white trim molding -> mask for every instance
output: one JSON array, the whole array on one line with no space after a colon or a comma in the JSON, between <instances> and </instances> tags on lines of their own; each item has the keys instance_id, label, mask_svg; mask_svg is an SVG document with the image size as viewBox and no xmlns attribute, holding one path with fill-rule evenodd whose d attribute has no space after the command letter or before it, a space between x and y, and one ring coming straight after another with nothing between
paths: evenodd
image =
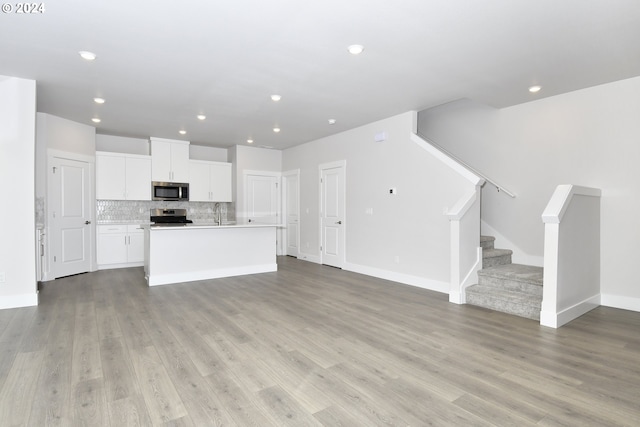
<instances>
[{"instance_id":1,"label":"white trim molding","mask_svg":"<svg viewBox=\"0 0 640 427\"><path fill-rule=\"evenodd\" d=\"M351 263L345 263L344 270L366 275L403 284L417 287L446 294L449 293L449 283L425 278L423 277L405 274Z\"/></svg>"},{"instance_id":2,"label":"white trim molding","mask_svg":"<svg viewBox=\"0 0 640 427\"><path fill-rule=\"evenodd\" d=\"M477 185L474 191L460 198L447 214L450 224L450 272L449 301L458 304L466 304L466 288L478 282L477 271L482 268L482 250L479 245L480 231L480 196L481 186Z\"/></svg>"},{"instance_id":3,"label":"white trim molding","mask_svg":"<svg viewBox=\"0 0 640 427\"><path fill-rule=\"evenodd\" d=\"M414 133L410 133L410 139L419 146L428 152L442 163L450 168L476 186L482 186L486 180L478 176L462 165L459 162L435 147L420 136Z\"/></svg>"},{"instance_id":4,"label":"white trim molding","mask_svg":"<svg viewBox=\"0 0 640 427\"><path fill-rule=\"evenodd\" d=\"M636 298L624 296L609 294L601 294L601 305L609 307L627 310L638 312L640 312L640 298Z\"/></svg>"},{"instance_id":5,"label":"white trim molding","mask_svg":"<svg viewBox=\"0 0 640 427\"><path fill-rule=\"evenodd\" d=\"M540 324L547 327L558 328L601 304L600 287L600 202L601 190L573 185L558 185L542 215L542 220L545 225L543 291L543 297L540 315Z\"/></svg>"},{"instance_id":6,"label":"white trim molding","mask_svg":"<svg viewBox=\"0 0 640 427\"><path fill-rule=\"evenodd\" d=\"M20 308L25 307L38 306L38 292L36 291L35 293L16 295L12 295L4 296L0 297L0 310L5 309Z\"/></svg>"}]
</instances>

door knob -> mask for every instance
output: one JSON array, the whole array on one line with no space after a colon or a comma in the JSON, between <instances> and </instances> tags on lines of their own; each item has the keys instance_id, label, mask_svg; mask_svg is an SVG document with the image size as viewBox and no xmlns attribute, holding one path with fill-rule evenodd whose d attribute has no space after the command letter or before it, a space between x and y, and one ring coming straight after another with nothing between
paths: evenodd
<instances>
[{"instance_id":1,"label":"door knob","mask_svg":"<svg viewBox=\"0 0 640 427\"><path fill-rule=\"evenodd\" d=\"M342 221L337 221L336 224L342 224Z\"/></svg>"},{"instance_id":2,"label":"door knob","mask_svg":"<svg viewBox=\"0 0 640 427\"><path fill-rule=\"evenodd\" d=\"M85 225L91 224L91 221L87 221L89 220L85 221Z\"/></svg>"}]
</instances>

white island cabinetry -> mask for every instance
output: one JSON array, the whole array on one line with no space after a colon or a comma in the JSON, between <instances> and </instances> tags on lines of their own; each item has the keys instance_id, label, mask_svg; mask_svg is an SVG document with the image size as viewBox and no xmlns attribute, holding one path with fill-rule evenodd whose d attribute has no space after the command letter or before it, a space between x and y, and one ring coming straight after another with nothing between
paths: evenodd
<instances>
[{"instance_id":1,"label":"white island cabinetry","mask_svg":"<svg viewBox=\"0 0 640 427\"><path fill-rule=\"evenodd\" d=\"M98 269L106 269L138 266L142 266L144 262L144 231L139 224L114 224L112 225L98 225L97 230L97 259Z\"/></svg>"},{"instance_id":2,"label":"white island cabinetry","mask_svg":"<svg viewBox=\"0 0 640 427\"><path fill-rule=\"evenodd\" d=\"M189 163L189 173L190 201L209 202L232 202L232 167L231 163L191 160Z\"/></svg>"},{"instance_id":3,"label":"white island cabinetry","mask_svg":"<svg viewBox=\"0 0 640 427\"><path fill-rule=\"evenodd\" d=\"M96 199L103 200L151 200L151 157L144 155L136 155L119 153L103 152L96 152Z\"/></svg>"},{"instance_id":4,"label":"white island cabinetry","mask_svg":"<svg viewBox=\"0 0 640 427\"><path fill-rule=\"evenodd\" d=\"M194 225L172 227L144 226L145 250L144 258L145 276L149 286L161 285L242 275L277 271L276 256L276 225L257 225L253 224L220 226Z\"/></svg>"}]
</instances>

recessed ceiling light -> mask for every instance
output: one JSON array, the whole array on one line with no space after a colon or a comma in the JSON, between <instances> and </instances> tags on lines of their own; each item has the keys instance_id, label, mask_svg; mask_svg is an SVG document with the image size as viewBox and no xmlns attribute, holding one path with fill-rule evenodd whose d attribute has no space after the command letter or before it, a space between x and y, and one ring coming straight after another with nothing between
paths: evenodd
<instances>
[{"instance_id":1,"label":"recessed ceiling light","mask_svg":"<svg viewBox=\"0 0 640 427\"><path fill-rule=\"evenodd\" d=\"M275 102L280 101L281 99L281 95L276 94L272 94L274 95L271 95L271 99Z\"/></svg>"},{"instance_id":2,"label":"recessed ceiling light","mask_svg":"<svg viewBox=\"0 0 640 427\"><path fill-rule=\"evenodd\" d=\"M92 118L92 122L96 123L100 123L101 121L101 119L99 118Z\"/></svg>"},{"instance_id":3,"label":"recessed ceiling light","mask_svg":"<svg viewBox=\"0 0 640 427\"><path fill-rule=\"evenodd\" d=\"M198 117L197 118L200 120L205 120L206 118L206 116L201 114L196 116Z\"/></svg>"},{"instance_id":4,"label":"recessed ceiling light","mask_svg":"<svg viewBox=\"0 0 640 427\"><path fill-rule=\"evenodd\" d=\"M97 97L95 99L94 97L94 102L98 104L103 104L105 103L105 99Z\"/></svg>"},{"instance_id":5,"label":"recessed ceiling light","mask_svg":"<svg viewBox=\"0 0 640 427\"><path fill-rule=\"evenodd\" d=\"M250 144L251 144L255 141L252 139L247 139L247 143Z\"/></svg>"},{"instance_id":6,"label":"recessed ceiling light","mask_svg":"<svg viewBox=\"0 0 640 427\"><path fill-rule=\"evenodd\" d=\"M178 132L182 135L185 135L187 132L185 130L181 130Z\"/></svg>"},{"instance_id":7,"label":"recessed ceiling light","mask_svg":"<svg viewBox=\"0 0 640 427\"><path fill-rule=\"evenodd\" d=\"M97 55L95 53L87 51L78 51L79 55L84 59L88 61L92 61L96 59Z\"/></svg>"},{"instance_id":8,"label":"recessed ceiling light","mask_svg":"<svg viewBox=\"0 0 640 427\"><path fill-rule=\"evenodd\" d=\"M357 55L363 52L364 48L362 45L354 44L347 47L348 52L354 55Z\"/></svg>"},{"instance_id":9,"label":"recessed ceiling light","mask_svg":"<svg viewBox=\"0 0 640 427\"><path fill-rule=\"evenodd\" d=\"M273 130L275 133L278 133L282 130L278 127L274 127Z\"/></svg>"},{"instance_id":10,"label":"recessed ceiling light","mask_svg":"<svg viewBox=\"0 0 640 427\"><path fill-rule=\"evenodd\" d=\"M542 86L536 85L533 86L529 87L529 92L534 93L536 93L540 91Z\"/></svg>"},{"instance_id":11,"label":"recessed ceiling light","mask_svg":"<svg viewBox=\"0 0 640 427\"><path fill-rule=\"evenodd\" d=\"M335 124L336 123L336 119L328 119L328 123L331 125Z\"/></svg>"}]
</instances>

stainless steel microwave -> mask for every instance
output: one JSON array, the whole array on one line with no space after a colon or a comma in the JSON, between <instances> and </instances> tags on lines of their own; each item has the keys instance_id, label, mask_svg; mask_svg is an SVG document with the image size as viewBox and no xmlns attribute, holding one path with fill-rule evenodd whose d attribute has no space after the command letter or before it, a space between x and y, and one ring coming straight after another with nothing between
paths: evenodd
<instances>
[{"instance_id":1,"label":"stainless steel microwave","mask_svg":"<svg viewBox=\"0 0 640 427\"><path fill-rule=\"evenodd\" d=\"M155 180L152 184L152 200L169 201L189 201L189 183L157 182Z\"/></svg>"}]
</instances>

